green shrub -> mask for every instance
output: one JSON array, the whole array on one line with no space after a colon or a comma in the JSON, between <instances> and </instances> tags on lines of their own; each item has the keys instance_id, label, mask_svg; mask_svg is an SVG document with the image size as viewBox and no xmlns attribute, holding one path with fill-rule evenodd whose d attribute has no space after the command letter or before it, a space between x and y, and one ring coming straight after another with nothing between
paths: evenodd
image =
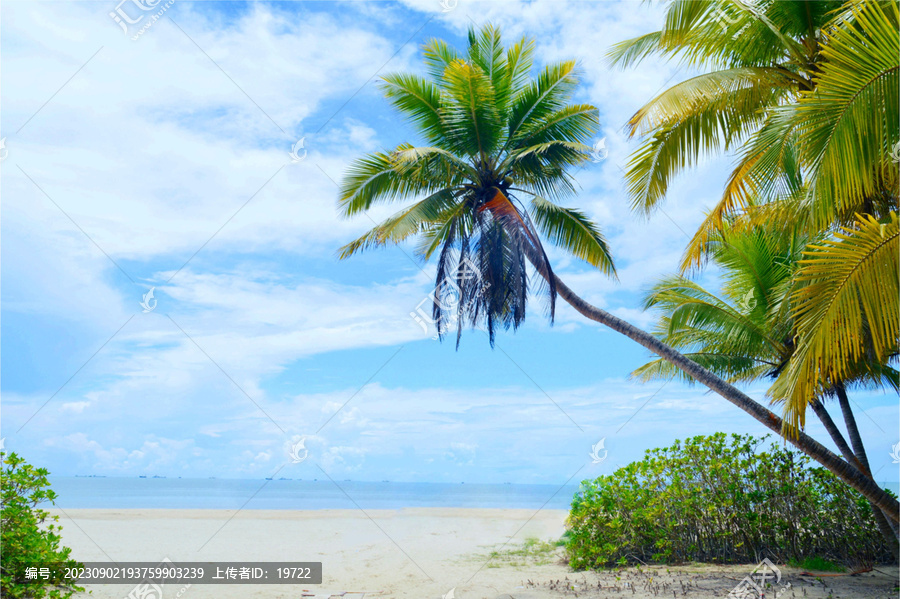
<instances>
[{"instance_id":1,"label":"green shrub","mask_svg":"<svg viewBox=\"0 0 900 599\"><path fill-rule=\"evenodd\" d=\"M0 556L0 598L41 598L64 599L85 589L68 583L62 576L64 566L73 567L82 565L70 558L71 549L60 546L58 518L37 507L41 502L52 501L56 498L47 479L48 471L43 468L34 468L14 453L8 455L0 452L2 467L0 474L0 543L2 549ZM26 567L48 567L52 565L50 579L26 579L25 572Z\"/></svg>"},{"instance_id":2,"label":"green shrub","mask_svg":"<svg viewBox=\"0 0 900 599\"><path fill-rule=\"evenodd\" d=\"M791 560L787 563L792 567L799 568L806 570L822 572L844 572L846 568L817 556L810 556L801 561L795 560Z\"/></svg>"},{"instance_id":3,"label":"green shrub","mask_svg":"<svg viewBox=\"0 0 900 599\"><path fill-rule=\"evenodd\" d=\"M894 560L876 527L868 501L825 469L808 467L809 457L773 443L767 451L758 451L765 438L719 434L695 437L669 447L646 451L645 458L592 481L584 481L573 500L565 542L571 566L580 569L644 561L675 563L698 561L725 563L756 563L767 557L780 563L814 557L839 563L869 563Z\"/></svg>"}]
</instances>

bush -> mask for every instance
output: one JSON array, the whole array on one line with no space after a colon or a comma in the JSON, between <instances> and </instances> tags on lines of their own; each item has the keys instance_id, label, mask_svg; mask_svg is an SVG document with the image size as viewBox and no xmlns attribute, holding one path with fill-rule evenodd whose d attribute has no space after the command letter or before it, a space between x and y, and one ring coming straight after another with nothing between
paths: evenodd
<instances>
[{"instance_id":1,"label":"bush","mask_svg":"<svg viewBox=\"0 0 900 599\"><path fill-rule=\"evenodd\" d=\"M825 469L808 467L809 457L773 443L765 453L756 451L768 437L759 437L720 434L695 437L669 447L647 451L645 458L592 481L584 481L574 498L567 525L566 550L572 568L580 569L637 562L683 563L689 561L728 563L759 562L766 557L780 563L816 558L851 564L894 561L879 532L866 499Z\"/></svg>"},{"instance_id":2,"label":"bush","mask_svg":"<svg viewBox=\"0 0 900 599\"><path fill-rule=\"evenodd\" d=\"M64 599L85 589L73 585L63 578L63 567L81 567L79 563L70 558L71 549L59 547L61 527L54 523L58 521L58 516L53 516L36 506L45 501L53 501L56 497L47 479L48 471L42 468L35 468L13 453L7 455L0 451L0 461L3 465L0 478L0 543L2 550L0 557L0 598L41 598ZM48 567L52 565L50 579L26 579L25 567Z\"/></svg>"},{"instance_id":3,"label":"bush","mask_svg":"<svg viewBox=\"0 0 900 599\"><path fill-rule=\"evenodd\" d=\"M796 560L791 560L787 563L792 567L819 572L841 572L845 571L845 568L839 565L817 556L815 557L808 557L801 562Z\"/></svg>"}]
</instances>

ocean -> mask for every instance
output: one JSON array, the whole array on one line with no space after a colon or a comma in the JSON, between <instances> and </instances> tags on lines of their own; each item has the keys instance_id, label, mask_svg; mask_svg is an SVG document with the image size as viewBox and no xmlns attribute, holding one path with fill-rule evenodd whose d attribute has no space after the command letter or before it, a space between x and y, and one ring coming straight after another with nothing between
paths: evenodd
<instances>
[{"instance_id":1,"label":"ocean","mask_svg":"<svg viewBox=\"0 0 900 599\"><path fill-rule=\"evenodd\" d=\"M311 480L288 480L95 477L51 477L51 487L58 495L56 502L62 509L75 508L124 509L133 508L184 509L248 509L271 510L365 509L397 509L419 507L559 509L568 510L579 485L503 484L374 482ZM899 484L895 482L879 483L897 494Z\"/></svg>"},{"instance_id":2,"label":"ocean","mask_svg":"<svg viewBox=\"0 0 900 599\"><path fill-rule=\"evenodd\" d=\"M83 477L50 477L51 487L57 494L56 504L63 509L78 508L124 509L133 508L182 509L230 509L293 510L342 509L395 509L421 507L568 509L579 485L502 484L371 482L312 480L209 479L167 478Z\"/></svg>"}]
</instances>

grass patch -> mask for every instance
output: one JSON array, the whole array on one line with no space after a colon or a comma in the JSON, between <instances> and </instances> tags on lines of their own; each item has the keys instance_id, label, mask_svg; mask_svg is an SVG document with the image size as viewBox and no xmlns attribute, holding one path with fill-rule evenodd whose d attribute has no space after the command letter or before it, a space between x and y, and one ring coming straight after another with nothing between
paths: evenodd
<instances>
[{"instance_id":1,"label":"grass patch","mask_svg":"<svg viewBox=\"0 0 900 599\"><path fill-rule=\"evenodd\" d=\"M491 551L481 558L490 560L487 566L488 568L513 567L522 567L555 563L560 559L560 542L550 542L541 540L537 538L528 538L520 545L506 548L496 551Z\"/></svg>"},{"instance_id":2,"label":"grass patch","mask_svg":"<svg viewBox=\"0 0 900 599\"><path fill-rule=\"evenodd\" d=\"M815 556L805 557L802 561L794 560L790 560L789 565L793 567L807 570L825 572L842 572L846 569L843 566L839 565L820 557Z\"/></svg>"}]
</instances>

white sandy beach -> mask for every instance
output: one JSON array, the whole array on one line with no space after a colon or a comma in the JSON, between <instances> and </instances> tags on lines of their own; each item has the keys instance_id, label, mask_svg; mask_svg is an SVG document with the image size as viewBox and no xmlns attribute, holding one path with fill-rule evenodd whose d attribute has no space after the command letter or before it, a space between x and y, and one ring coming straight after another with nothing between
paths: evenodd
<instances>
[{"instance_id":1,"label":"white sandy beach","mask_svg":"<svg viewBox=\"0 0 900 599\"><path fill-rule=\"evenodd\" d=\"M420 508L398 510L333 510L299 511L153 510L73 509L59 512L64 544L73 548L73 556L80 561L159 561L166 557L174 561L322 561L324 574L323 585L193 585L180 596L186 599L213 597L229 598L302 598L304 589L324 598L326 592L383 591L366 598L439 599L455 587L455 599L539 599L555 597L724 597L754 566L654 568L641 574L632 569L619 573L574 573L553 553L538 562L506 556L488 563L489 552L516 549L527 537L553 541L563 533L566 510ZM781 599L828 597L896 597L890 568L853 577L800 577L797 570L783 569L792 586ZM132 588L125 585L92 585L93 598L124 598ZM569 578L579 589L565 592L554 581ZM169 586L163 599L174 598L180 589ZM359 599L363 596L347 594L344 599Z\"/></svg>"}]
</instances>

